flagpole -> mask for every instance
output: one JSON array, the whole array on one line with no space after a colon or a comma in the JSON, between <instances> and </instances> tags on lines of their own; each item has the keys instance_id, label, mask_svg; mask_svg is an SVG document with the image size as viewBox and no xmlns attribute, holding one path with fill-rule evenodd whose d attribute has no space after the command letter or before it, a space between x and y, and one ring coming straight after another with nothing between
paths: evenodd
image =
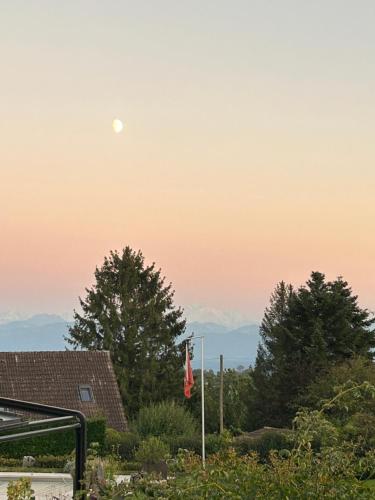
<instances>
[{"instance_id":1,"label":"flagpole","mask_svg":"<svg viewBox=\"0 0 375 500\"><path fill-rule=\"evenodd\" d=\"M204 383L204 336L194 336L194 332L186 341L188 347L191 341L197 339L201 339L201 414L202 436L202 467L205 468L206 457L205 448L205 406Z\"/></svg>"},{"instance_id":2,"label":"flagpole","mask_svg":"<svg viewBox=\"0 0 375 500\"><path fill-rule=\"evenodd\" d=\"M201 412L202 416L202 465L204 469L205 467L205 407L204 403L205 399L204 394L204 336L201 336L201 396L202 408Z\"/></svg>"}]
</instances>

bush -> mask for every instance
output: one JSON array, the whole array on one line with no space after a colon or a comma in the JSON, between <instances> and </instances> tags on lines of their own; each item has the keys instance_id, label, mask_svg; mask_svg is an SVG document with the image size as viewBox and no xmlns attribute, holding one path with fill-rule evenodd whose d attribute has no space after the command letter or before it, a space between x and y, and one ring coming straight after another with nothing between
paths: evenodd
<instances>
[{"instance_id":1,"label":"bush","mask_svg":"<svg viewBox=\"0 0 375 500\"><path fill-rule=\"evenodd\" d=\"M129 472L139 471L141 469L141 465L139 462L133 461L128 461L124 464L123 465L123 469Z\"/></svg>"},{"instance_id":2,"label":"bush","mask_svg":"<svg viewBox=\"0 0 375 500\"><path fill-rule=\"evenodd\" d=\"M356 442L358 446L357 453L360 455L375 448L375 415L368 413L362 413L358 412L353 414L345 425L341 428L341 437L347 441L351 441Z\"/></svg>"},{"instance_id":3,"label":"bush","mask_svg":"<svg viewBox=\"0 0 375 500\"><path fill-rule=\"evenodd\" d=\"M143 438L150 436L161 436L165 435L169 437L176 436L192 436L196 434L198 429L196 421L186 408L173 402L162 402L157 404L153 404L140 410L137 418L134 424L139 435Z\"/></svg>"},{"instance_id":4,"label":"bush","mask_svg":"<svg viewBox=\"0 0 375 500\"><path fill-rule=\"evenodd\" d=\"M375 398L375 387L367 383L350 387L338 388L336 396L325 403L319 411L300 410L294 420L293 441L294 445L289 452L269 452L269 459L267 463L261 462L257 453L246 453L242 456L238 456L232 447L208 457L205 469L202 468L200 457L190 452L180 453L174 464L175 477L168 481L157 481L152 477L141 478L137 481L116 484L112 481L102 484L102 498L158 498L188 500L207 498L220 500L224 498L265 499L302 499L313 498L337 500L338 498L367 500L374 499L374 494L362 479L370 477L375 469L375 453L372 449L359 460L356 454L357 444L351 441L340 441L340 434L330 421L332 410L339 409L344 405L361 402L362 397ZM261 437L242 436L236 442L248 451L256 446L264 455L266 450L290 444L286 434L269 431ZM143 461L160 459L162 453L156 453L162 445L160 438L151 438L140 446L143 452L137 456ZM321 436L321 446L319 452L314 451L312 444L317 435ZM219 436L212 438L217 443ZM224 444L230 440L224 440Z\"/></svg>"},{"instance_id":5,"label":"bush","mask_svg":"<svg viewBox=\"0 0 375 500\"><path fill-rule=\"evenodd\" d=\"M174 437L162 436L162 440L169 445L172 456L176 456L179 449L185 449L193 452L198 455L202 455L202 440L200 434L190 435L185 435ZM225 450L234 443L231 434L226 430L222 435L218 434L206 434L205 440L206 454L207 456Z\"/></svg>"},{"instance_id":6,"label":"bush","mask_svg":"<svg viewBox=\"0 0 375 500\"><path fill-rule=\"evenodd\" d=\"M69 457L68 455L57 456L49 455L43 455L39 456L35 456L35 466L32 468L44 468L63 469ZM18 458L0 457L0 467L9 467L22 468L22 459Z\"/></svg>"},{"instance_id":7,"label":"bush","mask_svg":"<svg viewBox=\"0 0 375 500\"><path fill-rule=\"evenodd\" d=\"M34 492L31 487L31 478L21 478L18 480L9 482L7 489L7 496L8 500L31 500L35 499Z\"/></svg>"},{"instance_id":8,"label":"bush","mask_svg":"<svg viewBox=\"0 0 375 500\"><path fill-rule=\"evenodd\" d=\"M51 455L43 455L39 456L35 456L36 464L34 464L38 467L45 468L59 468L63 469L69 457L68 455L55 456Z\"/></svg>"},{"instance_id":9,"label":"bush","mask_svg":"<svg viewBox=\"0 0 375 500\"><path fill-rule=\"evenodd\" d=\"M232 445L233 441L231 435L228 431L224 431L223 434L208 434L205 441L206 447L206 454L208 455L221 452L227 449Z\"/></svg>"},{"instance_id":10,"label":"bush","mask_svg":"<svg viewBox=\"0 0 375 500\"><path fill-rule=\"evenodd\" d=\"M110 454L114 452L119 455L121 459L126 460L134 460L134 456L135 452L139 445L140 441L139 435L135 433L129 432L119 432L113 429L107 428L105 435L105 445L104 450L106 454Z\"/></svg>"},{"instance_id":11,"label":"bush","mask_svg":"<svg viewBox=\"0 0 375 500\"><path fill-rule=\"evenodd\" d=\"M22 459L12 458L4 457L0 457L0 467L21 467L22 465Z\"/></svg>"},{"instance_id":12,"label":"bush","mask_svg":"<svg viewBox=\"0 0 375 500\"><path fill-rule=\"evenodd\" d=\"M132 482L124 482L119 485L108 484L103 498L131 498L144 499L149 498L191 500L208 499L212 500L233 499L262 500L269 499L325 499L336 500L340 498L369 500L374 498L373 492L365 487L362 481L356 480L353 462L336 450L321 457L314 456L310 451L294 452L287 461L275 455L270 465L261 464L256 455L237 456L231 448L226 453L213 455L207 459L205 471L203 471L199 457L189 454L182 459L174 479L167 481L156 481L152 476Z\"/></svg>"},{"instance_id":13,"label":"bush","mask_svg":"<svg viewBox=\"0 0 375 500\"><path fill-rule=\"evenodd\" d=\"M198 433L194 435L190 435L174 436L169 437L164 435L162 438L165 443L167 443L170 449L172 456L177 456L179 449L185 449L193 451L197 454L201 454L202 450L202 444L201 437Z\"/></svg>"},{"instance_id":14,"label":"bush","mask_svg":"<svg viewBox=\"0 0 375 500\"><path fill-rule=\"evenodd\" d=\"M270 431L256 438L246 435L246 434L236 437L234 441L234 445L239 454L242 455L248 454L252 452L256 452L261 460L264 461L268 459L270 451L274 450L278 451L284 449L292 449L292 444L287 433Z\"/></svg>"},{"instance_id":15,"label":"bush","mask_svg":"<svg viewBox=\"0 0 375 500\"><path fill-rule=\"evenodd\" d=\"M142 464L154 464L166 459L169 457L169 446L158 437L150 436L146 440L142 441L135 455L136 460Z\"/></svg>"},{"instance_id":16,"label":"bush","mask_svg":"<svg viewBox=\"0 0 375 500\"><path fill-rule=\"evenodd\" d=\"M98 443L101 453L104 449L105 441L106 421L104 417L98 417L89 419L88 420L87 437L87 441L89 444L94 442ZM73 446L72 450L75 447Z\"/></svg>"},{"instance_id":17,"label":"bush","mask_svg":"<svg viewBox=\"0 0 375 500\"><path fill-rule=\"evenodd\" d=\"M71 453L75 446L75 432L71 430L62 432L52 433L45 436L40 436L24 440L0 443L0 454L5 457L14 458L21 458L27 455L35 456L48 455L59 456ZM105 435L105 419L101 417L88 419L88 431L87 433L88 443L95 442L99 443L100 449L104 449Z\"/></svg>"}]
</instances>

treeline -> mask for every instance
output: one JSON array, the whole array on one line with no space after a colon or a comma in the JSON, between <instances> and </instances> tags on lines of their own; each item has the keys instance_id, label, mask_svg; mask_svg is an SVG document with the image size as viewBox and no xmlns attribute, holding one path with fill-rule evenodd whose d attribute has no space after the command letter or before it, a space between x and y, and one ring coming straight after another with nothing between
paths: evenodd
<instances>
[{"instance_id":1,"label":"treeline","mask_svg":"<svg viewBox=\"0 0 375 500\"><path fill-rule=\"evenodd\" d=\"M303 406L313 407L321 399L329 396L332 389L325 381L340 379L340 384L355 376L358 382L375 378L372 361L375 344L374 318L369 311L360 307L347 282L340 278L328 282L323 273L313 272L306 284L296 289L282 281L276 286L260 327L261 339L255 365L243 371L226 370L224 376L224 426L234 433L266 426L289 427L297 410ZM128 416L133 420L141 408L162 401L173 400L184 404L196 418L200 419L200 377L197 376L191 400L184 400L182 388L184 352L184 343L179 340L185 329L183 311L174 305L172 284L166 284L160 270L154 264L147 266L141 253L126 247L121 253L111 252L101 268L96 268L94 285L86 291L86 298L80 299L81 311L75 313L75 322L69 333L68 340L74 348L105 349L110 351ZM219 425L219 375L212 372L206 372L206 400L205 400L207 432L217 432Z\"/></svg>"}]
</instances>

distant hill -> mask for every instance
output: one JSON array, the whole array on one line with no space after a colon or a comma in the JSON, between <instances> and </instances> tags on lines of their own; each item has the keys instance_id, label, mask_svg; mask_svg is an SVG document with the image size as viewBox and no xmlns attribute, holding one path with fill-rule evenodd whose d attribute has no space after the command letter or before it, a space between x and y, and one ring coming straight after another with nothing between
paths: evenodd
<instances>
[{"instance_id":1,"label":"distant hill","mask_svg":"<svg viewBox=\"0 0 375 500\"><path fill-rule=\"evenodd\" d=\"M193 333L197 336L204 335L205 339L205 369L219 370L219 355L224 354L224 367L229 368L236 368L241 365L246 368L255 361L257 347L259 340L259 326L254 324L245 325L235 329L231 329L227 326L220 324L208 322L197 322L187 323L185 338ZM71 324L58 315L48 314L39 314L27 319L6 322L0 325L0 351L20 351L63 350L68 346L64 339L68 332L68 328ZM194 351L193 368L200 368L200 341L197 340L194 345Z\"/></svg>"},{"instance_id":2,"label":"distant hill","mask_svg":"<svg viewBox=\"0 0 375 500\"><path fill-rule=\"evenodd\" d=\"M196 336L204 335L205 339L204 341L205 351L205 368L214 370L215 371L219 370L219 358L222 353L224 357L224 368L236 368L240 366L248 368L250 364L254 364L258 345L260 339L259 332L259 325L253 324L245 325L232 330L222 325L213 323L204 323L194 322L187 325L187 336L194 332ZM194 351L193 368L199 368L201 360L201 341L197 339L194 344Z\"/></svg>"},{"instance_id":3,"label":"distant hill","mask_svg":"<svg viewBox=\"0 0 375 500\"><path fill-rule=\"evenodd\" d=\"M6 323L8 323L14 321L22 320L27 318L27 316L14 310L8 310L6 311L1 311L0 314L0 325Z\"/></svg>"},{"instance_id":4,"label":"distant hill","mask_svg":"<svg viewBox=\"0 0 375 500\"><path fill-rule=\"evenodd\" d=\"M6 323L0 324L0 351L18 351L65 350L66 344L64 337L67 334L69 323L59 316L47 314L38 314L28 319L13 321Z\"/></svg>"},{"instance_id":5,"label":"distant hill","mask_svg":"<svg viewBox=\"0 0 375 500\"><path fill-rule=\"evenodd\" d=\"M215 333L216 334L223 334L229 332L230 328L224 325L210 322L198 322L196 321L194 322L187 323L186 331L189 336L193 333L197 335L203 335Z\"/></svg>"}]
</instances>

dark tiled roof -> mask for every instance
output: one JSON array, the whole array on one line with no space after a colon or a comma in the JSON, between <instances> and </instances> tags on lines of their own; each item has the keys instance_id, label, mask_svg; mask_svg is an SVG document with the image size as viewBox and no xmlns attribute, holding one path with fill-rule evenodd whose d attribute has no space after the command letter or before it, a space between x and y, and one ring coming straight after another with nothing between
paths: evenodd
<instances>
[{"instance_id":1,"label":"dark tiled roof","mask_svg":"<svg viewBox=\"0 0 375 500\"><path fill-rule=\"evenodd\" d=\"M261 437L266 434L269 433L276 433L280 434L289 432L290 430L291 429L283 428L268 427L264 427L250 432L245 432L238 437L244 436L255 439Z\"/></svg>"},{"instance_id":2,"label":"dark tiled roof","mask_svg":"<svg viewBox=\"0 0 375 500\"><path fill-rule=\"evenodd\" d=\"M103 351L45 351L43 352L0 352L0 396L79 410L87 417L102 415L106 418L108 426L121 431L128 429L123 410L122 403L109 352ZM81 402L79 395L79 385L92 387L94 401L88 402Z\"/></svg>"}]
</instances>

